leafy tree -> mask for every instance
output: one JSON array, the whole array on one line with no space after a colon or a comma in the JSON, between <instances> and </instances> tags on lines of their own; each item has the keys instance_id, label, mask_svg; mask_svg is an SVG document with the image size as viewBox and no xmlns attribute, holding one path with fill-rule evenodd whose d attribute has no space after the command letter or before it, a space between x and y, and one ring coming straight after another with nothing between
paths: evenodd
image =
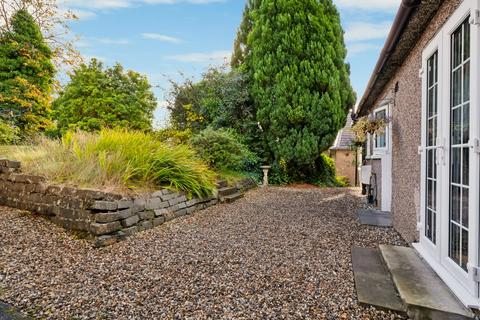
<instances>
[{"instance_id":1,"label":"leafy tree","mask_svg":"<svg viewBox=\"0 0 480 320\"><path fill-rule=\"evenodd\" d=\"M75 38L70 36L69 20L70 21L79 19L72 11L59 8L57 0L0 0L0 33L9 32L13 32L13 19L14 13L21 10L29 12L40 28L47 44L52 49L53 55L53 60L58 69L64 65L72 65L78 63L81 59L80 55L74 47L74 43Z\"/></svg>"},{"instance_id":2,"label":"leafy tree","mask_svg":"<svg viewBox=\"0 0 480 320\"><path fill-rule=\"evenodd\" d=\"M253 27L247 41L251 51L247 58L248 68L253 71L252 95L258 109L257 118L264 130L265 147L270 151L270 161L285 161L290 172L300 178L317 174L323 165L321 153L329 148L333 142L338 131L344 123L348 109L354 104L355 96L349 81L349 67L345 62L346 52L339 15L331 0L266 0L261 2L259 8L253 11Z\"/></svg>"},{"instance_id":3,"label":"leafy tree","mask_svg":"<svg viewBox=\"0 0 480 320\"><path fill-rule=\"evenodd\" d=\"M51 124L49 119L51 108L51 93L54 80L55 70L51 61L52 52L45 42L39 27L35 22L30 14L25 10L20 10L12 17L10 31L3 32L0 37L0 116L17 128L25 135L32 134L38 131L45 131Z\"/></svg>"},{"instance_id":4,"label":"leafy tree","mask_svg":"<svg viewBox=\"0 0 480 320\"><path fill-rule=\"evenodd\" d=\"M67 84L54 103L54 117L57 121L57 126L62 133L70 129L80 129L86 131L97 131L103 128L110 128L119 127L140 130L151 130L152 126L153 113L157 106L157 102L146 77L134 71L125 71L120 64L105 69L101 62L94 59L87 65L83 64L71 74L71 82Z\"/></svg>"},{"instance_id":5,"label":"leafy tree","mask_svg":"<svg viewBox=\"0 0 480 320\"><path fill-rule=\"evenodd\" d=\"M247 77L239 70L227 71L222 67L218 68L210 68L203 76L201 81L194 83L191 79L187 79L183 84L179 84L173 83L170 101L168 107L170 113L171 121L175 129L182 130L191 130L194 134L208 127L216 129L223 128L232 128L244 136L250 136L256 131L258 131L255 118L256 112L251 101L248 86Z\"/></svg>"},{"instance_id":6,"label":"leafy tree","mask_svg":"<svg viewBox=\"0 0 480 320\"><path fill-rule=\"evenodd\" d=\"M0 145L5 145L14 144L18 142L19 140L19 132L18 128L14 127L8 123L0 119Z\"/></svg>"}]
</instances>

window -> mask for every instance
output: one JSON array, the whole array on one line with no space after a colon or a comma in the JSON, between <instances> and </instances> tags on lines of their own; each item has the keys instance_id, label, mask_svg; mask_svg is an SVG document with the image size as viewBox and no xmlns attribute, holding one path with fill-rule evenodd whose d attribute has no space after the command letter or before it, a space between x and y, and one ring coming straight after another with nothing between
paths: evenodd
<instances>
[{"instance_id":1,"label":"window","mask_svg":"<svg viewBox=\"0 0 480 320\"><path fill-rule=\"evenodd\" d=\"M375 149L383 149L387 147L387 141L386 143L387 133L387 128L383 133L377 134L375 136ZM375 112L375 118L378 119L387 119L387 112L386 108L383 108Z\"/></svg>"}]
</instances>

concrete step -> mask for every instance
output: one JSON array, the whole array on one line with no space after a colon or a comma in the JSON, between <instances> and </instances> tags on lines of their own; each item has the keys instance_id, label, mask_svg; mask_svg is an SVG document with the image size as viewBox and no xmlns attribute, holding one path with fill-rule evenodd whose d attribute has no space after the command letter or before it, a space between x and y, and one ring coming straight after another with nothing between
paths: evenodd
<instances>
[{"instance_id":1,"label":"concrete step","mask_svg":"<svg viewBox=\"0 0 480 320\"><path fill-rule=\"evenodd\" d=\"M362 225L369 225L383 227L392 227L392 217L390 212L386 212L373 209L360 209L357 211L357 215Z\"/></svg>"},{"instance_id":2,"label":"concrete step","mask_svg":"<svg viewBox=\"0 0 480 320\"><path fill-rule=\"evenodd\" d=\"M222 203L231 203L235 201L244 197L244 193L236 193L226 196L220 198Z\"/></svg>"},{"instance_id":3,"label":"concrete step","mask_svg":"<svg viewBox=\"0 0 480 320\"><path fill-rule=\"evenodd\" d=\"M218 189L218 193L219 197L223 197L231 195L237 193L237 188L235 187L226 187Z\"/></svg>"},{"instance_id":4,"label":"concrete step","mask_svg":"<svg viewBox=\"0 0 480 320\"><path fill-rule=\"evenodd\" d=\"M390 246L380 245L380 251L381 255L392 277L393 281L402 300L407 309L408 316L413 319L473 319L473 313L462 304L449 289L446 285L435 273L417 254L412 248L395 246Z\"/></svg>"},{"instance_id":5,"label":"concrete step","mask_svg":"<svg viewBox=\"0 0 480 320\"><path fill-rule=\"evenodd\" d=\"M228 187L228 181L224 180L218 180L216 184L218 190L219 189Z\"/></svg>"},{"instance_id":6,"label":"concrete step","mask_svg":"<svg viewBox=\"0 0 480 320\"><path fill-rule=\"evenodd\" d=\"M355 282L355 286L359 303L365 305L371 305L377 308L388 310L393 310L406 316L406 310L396 290L390 274L384 264L382 258L378 249L356 247L352 247L351 253L352 255L352 262Z\"/></svg>"}]
</instances>

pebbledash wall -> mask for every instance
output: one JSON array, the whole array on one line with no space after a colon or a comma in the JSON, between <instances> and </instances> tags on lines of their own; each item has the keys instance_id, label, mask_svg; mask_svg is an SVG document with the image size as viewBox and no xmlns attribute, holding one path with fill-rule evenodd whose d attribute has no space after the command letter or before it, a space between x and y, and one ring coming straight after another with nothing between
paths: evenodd
<instances>
[{"instance_id":1,"label":"pebbledash wall","mask_svg":"<svg viewBox=\"0 0 480 320\"><path fill-rule=\"evenodd\" d=\"M382 101L389 100L395 101L392 110L392 192L392 210L394 227L398 230L406 241L411 243L419 240L419 234L417 224L420 214L420 179L421 173L420 168L421 162L417 147L421 144L421 101L422 93L421 80L418 74L422 66L422 53L425 47L452 14L462 1L459 0L445 0L408 56L383 90L378 99L373 103L371 107L379 107ZM381 180L378 175L381 175L381 167L378 162L372 171L377 173L377 182ZM398 82L398 92L395 93L395 87Z\"/></svg>"},{"instance_id":2,"label":"pebbledash wall","mask_svg":"<svg viewBox=\"0 0 480 320\"><path fill-rule=\"evenodd\" d=\"M44 177L24 174L20 172L21 162L0 159L0 205L26 210L49 217L53 222L69 230L85 231L93 236L95 246L100 247L110 245L138 232L153 228L174 219L217 204L220 200L217 195L205 198L198 198L188 199L186 195L165 189L134 197L88 189L83 189L47 184ZM246 180L236 186L237 191L244 191L255 186L254 181Z\"/></svg>"}]
</instances>

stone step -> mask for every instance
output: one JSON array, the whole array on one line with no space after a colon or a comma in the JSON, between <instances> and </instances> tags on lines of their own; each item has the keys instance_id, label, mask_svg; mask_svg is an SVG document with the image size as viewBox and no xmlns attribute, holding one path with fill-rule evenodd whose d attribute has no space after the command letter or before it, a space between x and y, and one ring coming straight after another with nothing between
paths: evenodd
<instances>
[{"instance_id":1,"label":"stone step","mask_svg":"<svg viewBox=\"0 0 480 320\"><path fill-rule=\"evenodd\" d=\"M223 187L225 188L218 189L218 193L219 197L223 197L231 195L237 193L237 188L235 187Z\"/></svg>"},{"instance_id":2,"label":"stone step","mask_svg":"<svg viewBox=\"0 0 480 320\"><path fill-rule=\"evenodd\" d=\"M378 249L356 247L352 247L351 253L352 257L352 263L354 274L356 292L359 303L365 305L371 305L377 308L388 310L393 310L404 315L406 314L405 308L396 290L390 274L384 264L382 258Z\"/></svg>"},{"instance_id":3,"label":"stone step","mask_svg":"<svg viewBox=\"0 0 480 320\"><path fill-rule=\"evenodd\" d=\"M392 217L390 212L386 212L373 209L360 209L357 211L357 215L362 225L369 225L383 227L392 227Z\"/></svg>"},{"instance_id":4,"label":"stone step","mask_svg":"<svg viewBox=\"0 0 480 320\"><path fill-rule=\"evenodd\" d=\"M244 193L236 193L223 197L220 198L222 203L231 203L235 201L244 197Z\"/></svg>"},{"instance_id":5,"label":"stone step","mask_svg":"<svg viewBox=\"0 0 480 320\"><path fill-rule=\"evenodd\" d=\"M380 253L392 277L394 283L407 310L409 317L413 319L473 319L473 313L462 304L449 289L446 285L435 273L417 254L412 248L395 246L380 245Z\"/></svg>"},{"instance_id":6,"label":"stone step","mask_svg":"<svg viewBox=\"0 0 480 320\"><path fill-rule=\"evenodd\" d=\"M224 180L218 180L216 183L217 189L225 188L228 187L228 181Z\"/></svg>"}]
</instances>

